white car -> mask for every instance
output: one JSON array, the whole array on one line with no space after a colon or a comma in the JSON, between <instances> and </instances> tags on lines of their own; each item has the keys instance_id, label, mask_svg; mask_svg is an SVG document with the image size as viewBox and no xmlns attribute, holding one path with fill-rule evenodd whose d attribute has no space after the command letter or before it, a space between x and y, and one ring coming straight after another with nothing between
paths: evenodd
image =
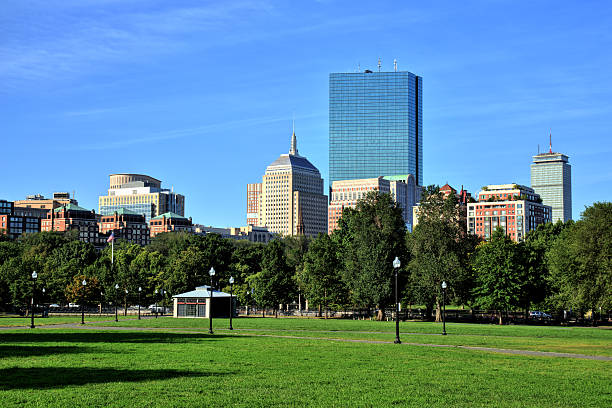
<instances>
[{"instance_id":1,"label":"white car","mask_svg":"<svg viewBox=\"0 0 612 408\"><path fill-rule=\"evenodd\" d=\"M552 318L553 317L549 314L539 311L530 311L529 314L531 318L548 319Z\"/></svg>"}]
</instances>

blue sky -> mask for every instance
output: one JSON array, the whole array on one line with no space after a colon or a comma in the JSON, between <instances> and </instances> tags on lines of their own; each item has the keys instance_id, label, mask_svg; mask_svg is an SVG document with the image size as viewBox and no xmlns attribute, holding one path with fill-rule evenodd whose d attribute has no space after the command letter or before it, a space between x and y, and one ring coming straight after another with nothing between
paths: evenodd
<instances>
[{"instance_id":1,"label":"blue sky","mask_svg":"<svg viewBox=\"0 0 612 408\"><path fill-rule=\"evenodd\" d=\"M391 70L394 57L402 69L423 76L424 154L424 184L463 185L475 194L482 185L508 183L530 184L530 163L539 146L547 150L549 130L553 136L553 150L568 154L573 169L573 218L594 201L610 201L612 176L610 131L612 114L612 5L605 1L564 2L468 1L431 2L339 1L222 1L81 0L43 1L3 1L0 25L0 135L2 139L0 198L15 200L30 194L74 190L81 206L97 209L97 197L108 189L108 174L119 172L147 173L186 196L186 214L199 223L217 226L240 226L246 222L246 183L260 181L266 166L289 149L292 116L295 122L299 150L328 178L328 73L356 71L357 67L375 69L377 58L382 58L383 70Z\"/></svg>"}]
</instances>

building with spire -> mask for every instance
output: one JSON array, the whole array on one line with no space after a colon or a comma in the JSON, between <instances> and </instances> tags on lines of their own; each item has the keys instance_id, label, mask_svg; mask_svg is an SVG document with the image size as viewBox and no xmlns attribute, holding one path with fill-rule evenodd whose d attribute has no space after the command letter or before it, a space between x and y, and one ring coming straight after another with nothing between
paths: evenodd
<instances>
[{"instance_id":1,"label":"building with spire","mask_svg":"<svg viewBox=\"0 0 612 408\"><path fill-rule=\"evenodd\" d=\"M251 224L254 219L253 210L257 208L257 226L267 227L271 233L286 235L298 235L315 236L319 233L327 233L327 196L323 194L324 190L324 183L319 171L307 158L300 155L297 146L297 139L294 131L291 138L291 146L288 154L282 154L267 167L261 183L247 185L247 222Z\"/></svg>"},{"instance_id":2,"label":"building with spire","mask_svg":"<svg viewBox=\"0 0 612 408\"><path fill-rule=\"evenodd\" d=\"M555 222L559 220L566 222L572 219L571 175L571 166L568 162L568 156L561 153L552 152L552 139L549 135L549 152L539 154L533 157L533 162L531 166L531 186L536 193L539 194L544 204L552 207L552 221Z\"/></svg>"}]
</instances>

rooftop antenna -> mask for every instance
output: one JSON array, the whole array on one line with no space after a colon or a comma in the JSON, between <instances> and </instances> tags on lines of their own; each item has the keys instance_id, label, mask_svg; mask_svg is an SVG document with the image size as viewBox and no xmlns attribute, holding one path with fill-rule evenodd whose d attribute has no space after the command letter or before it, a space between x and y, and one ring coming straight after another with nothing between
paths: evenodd
<instances>
[{"instance_id":1,"label":"rooftop antenna","mask_svg":"<svg viewBox=\"0 0 612 408\"><path fill-rule=\"evenodd\" d=\"M549 137L549 152L550 154L554 153L552 151L552 133L550 130Z\"/></svg>"},{"instance_id":2,"label":"rooftop antenna","mask_svg":"<svg viewBox=\"0 0 612 408\"><path fill-rule=\"evenodd\" d=\"M361 72L360 67L360 63L358 63L358 67L357 72L360 73Z\"/></svg>"},{"instance_id":3,"label":"rooftop antenna","mask_svg":"<svg viewBox=\"0 0 612 408\"><path fill-rule=\"evenodd\" d=\"M397 59L394 59L394 71L397 72Z\"/></svg>"},{"instance_id":4,"label":"rooftop antenna","mask_svg":"<svg viewBox=\"0 0 612 408\"><path fill-rule=\"evenodd\" d=\"M381 58L378 58L378 70L380 73L381 69Z\"/></svg>"},{"instance_id":5,"label":"rooftop antenna","mask_svg":"<svg viewBox=\"0 0 612 408\"><path fill-rule=\"evenodd\" d=\"M540 146L538 143L538 156L540 153Z\"/></svg>"}]
</instances>

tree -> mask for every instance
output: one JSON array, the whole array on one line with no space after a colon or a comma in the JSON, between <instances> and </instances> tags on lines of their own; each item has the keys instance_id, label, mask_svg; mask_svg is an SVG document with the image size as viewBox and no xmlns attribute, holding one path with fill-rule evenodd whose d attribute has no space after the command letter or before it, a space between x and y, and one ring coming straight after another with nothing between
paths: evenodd
<instances>
[{"instance_id":1,"label":"tree","mask_svg":"<svg viewBox=\"0 0 612 408\"><path fill-rule=\"evenodd\" d=\"M384 308L392 302L393 286L393 273L392 261L397 256L405 263L408 257L404 242L406 231L401 209L389 194L381 194L374 190L357 202L355 209L345 209L338 223L339 228L335 233L335 239L339 244L340 251L339 255L343 265L342 272L343 281L350 292L352 302L358 306L375 307L379 309L377 319L384 319Z\"/></svg>"},{"instance_id":2,"label":"tree","mask_svg":"<svg viewBox=\"0 0 612 408\"><path fill-rule=\"evenodd\" d=\"M424 303L426 307L426 316L430 316L435 303L436 308L436 322L441 320L441 283L446 280L450 297L463 304L470 303L473 284L473 278L469 264L469 258L480 239L473 235L467 234L464 209L459 204L456 196L452 194L445 199L437 186L428 186L423 192L418 212L418 223L411 234L407 235L407 245L411 255L411 260L409 265L410 275L410 294L414 301Z\"/></svg>"},{"instance_id":3,"label":"tree","mask_svg":"<svg viewBox=\"0 0 612 408\"><path fill-rule=\"evenodd\" d=\"M86 304L99 300L101 288L98 278L94 276L88 276L81 274L73 276L71 283L65 288L66 298L71 302ZM85 279L86 285L82 285Z\"/></svg>"},{"instance_id":4,"label":"tree","mask_svg":"<svg viewBox=\"0 0 612 408\"><path fill-rule=\"evenodd\" d=\"M479 245L474 257L473 266L476 273L476 286L474 290L477 305L483 308L491 310L497 310L499 315L499 325L503 324L503 311L507 311L520 305L521 296L524 289L524 260L520 246L511 240L499 226L493 233L490 242L486 242Z\"/></svg>"},{"instance_id":5,"label":"tree","mask_svg":"<svg viewBox=\"0 0 612 408\"><path fill-rule=\"evenodd\" d=\"M254 290L253 296L258 304L264 307L274 307L275 315L278 316L278 305L289 303L295 296L297 289L293 271L287 263L285 255L285 246L282 240L276 239L267 244L263 251L262 261L261 266L262 270L248 278L248 282Z\"/></svg>"},{"instance_id":6,"label":"tree","mask_svg":"<svg viewBox=\"0 0 612 408\"><path fill-rule=\"evenodd\" d=\"M312 241L308 250L304 258L304 266L298 275L298 282L310 304L314 305L319 307L319 316L321 316L321 307L325 308L325 317L327 317L327 311L329 303L337 307L346 304L348 297L348 291L341 278L341 263L338 257L338 249L336 243L326 234L319 234L317 238Z\"/></svg>"},{"instance_id":7,"label":"tree","mask_svg":"<svg viewBox=\"0 0 612 408\"><path fill-rule=\"evenodd\" d=\"M528 318L531 305L542 303L547 299L551 298L552 292L550 281L550 273L546 257L546 254L553 245L564 229L573 224L573 222L563 223L561 220L556 223L550 223L540 224L536 229L529 232L523 244L524 249L526 273L525 289L520 303L525 307L526 317Z\"/></svg>"},{"instance_id":8,"label":"tree","mask_svg":"<svg viewBox=\"0 0 612 408\"><path fill-rule=\"evenodd\" d=\"M261 271L261 263L263 252L265 246L260 243L252 243L248 241L239 240L234 242L235 247L232 256L230 268L232 275L235 279L234 292L240 304L249 305L252 299L251 290L248 283L248 278L256 273ZM228 287L224 287L224 291L228 289Z\"/></svg>"},{"instance_id":9,"label":"tree","mask_svg":"<svg viewBox=\"0 0 612 408\"><path fill-rule=\"evenodd\" d=\"M555 300L560 307L571 307L583 310L592 310L594 314L600 308L607 310L612 309L612 202L596 202L582 213L582 219L564 229L547 254L548 263L551 273L551 278L550 282L556 293Z\"/></svg>"}]
</instances>

